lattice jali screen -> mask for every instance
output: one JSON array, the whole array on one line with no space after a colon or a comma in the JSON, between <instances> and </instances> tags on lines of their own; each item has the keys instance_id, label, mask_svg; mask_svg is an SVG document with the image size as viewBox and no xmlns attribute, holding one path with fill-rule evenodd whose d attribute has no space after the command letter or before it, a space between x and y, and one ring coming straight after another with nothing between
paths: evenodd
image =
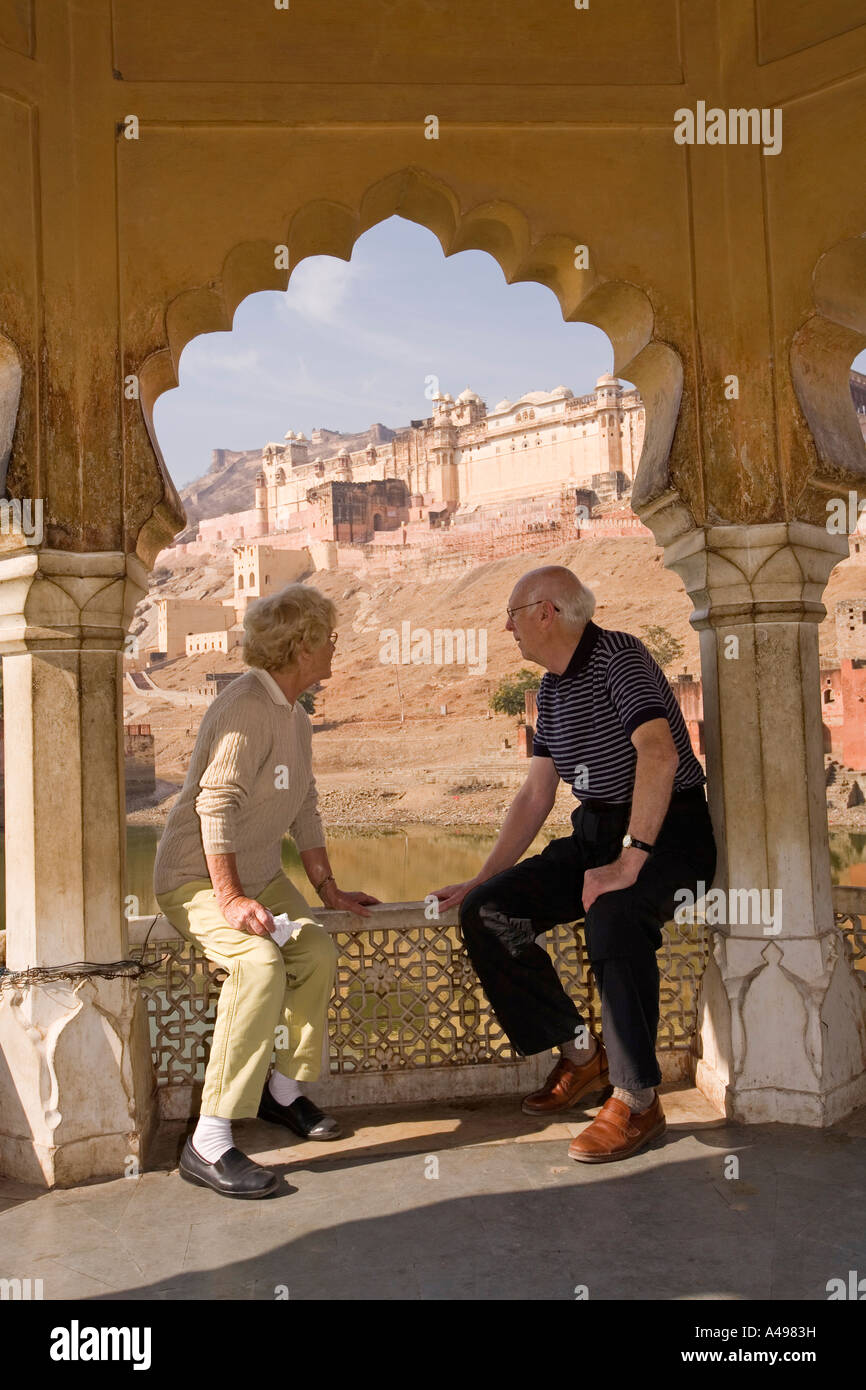
<instances>
[{"instance_id":1,"label":"lattice jali screen","mask_svg":"<svg viewBox=\"0 0 866 1390\"><path fill-rule=\"evenodd\" d=\"M864 903L864 911L859 913L856 909L841 911L837 910L834 914L835 921L845 939L848 954L857 972L862 984L866 987L866 903Z\"/></svg>"},{"instance_id":2,"label":"lattice jali screen","mask_svg":"<svg viewBox=\"0 0 866 1390\"><path fill-rule=\"evenodd\" d=\"M697 1025L697 1011L700 982L708 959L709 941L705 924L699 920L692 924L669 922L663 932L662 945L656 955L660 977L660 1014L656 1048L658 1052L687 1047L692 1043Z\"/></svg>"},{"instance_id":3,"label":"lattice jali screen","mask_svg":"<svg viewBox=\"0 0 866 1390\"><path fill-rule=\"evenodd\" d=\"M153 972L140 977L139 986L147 1006L155 1071L158 1086L171 1086L202 1080L212 1034L217 1001L226 972L208 962L200 951L185 941L176 940L151 943L143 953L132 947L130 954L153 966Z\"/></svg>"},{"instance_id":4,"label":"lattice jali screen","mask_svg":"<svg viewBox=\"0 0 866 1390\"><path fill-rule=\"evenodd\" d=\"M426 922L419 926L400 930L377 929L336 933L340 954L332 1013L331 1058L332 1072L377 1071L419 1067L430 1068L513 1060L515 1055L490 1009L455 926ZM560 927L548 944L567 989L580 1001L587 999L583 968L570 928Z\"/></svg>"},{"instance_id":5,"label":"lattice jali screen","mask_svg":"<svg viewBox=\"0 0 866 1390\"><path fill-rule=\"evenodd\" d=\"M515 1055L488 1006L456 926L425 920L420 911L418 925L335 931L339 957L330 1021L330 1065L332 1074L366 1074L415 1069L435 1069L515 1060ZM202 1080L220 984L226 975L187 943L175 940L150 943L143 959L155 968L141 979L141 989L147 1003L158 1084L166 1086ZM701 928L671 925L658 956L661 978L661 1015L658 1050L688 1047L695 1030L697 990L707 955ZM543 938L565 987L594 1031L600 1029L600 1003L583 948L581 933L563 924Z\"/></svg>"}]
</instances>

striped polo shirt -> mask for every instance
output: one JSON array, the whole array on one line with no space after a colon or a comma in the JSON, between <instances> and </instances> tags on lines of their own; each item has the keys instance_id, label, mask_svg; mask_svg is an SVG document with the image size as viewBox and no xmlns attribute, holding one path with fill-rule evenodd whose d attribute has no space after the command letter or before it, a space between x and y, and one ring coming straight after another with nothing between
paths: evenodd
<instances>
[{"instance_id":1,"label":"striped polo shirt","mask_svg":"<svg viewBox=\"0 0 866 1390\"><path fill-rule=\"evenodd\" d=\"M532 754L552 758L558 775L570 785L577 799L623 804L631 802L638 754L630 738L635 729L651 719L667 718L679 757L673 793L700 786L706 781L701 764L693 752L686 726L670 684L642 641L628 633L604 629L589 621L565 671L560 676L548 671L543 677L537 695L537 722Z\"/></svg>"}]
</instances>

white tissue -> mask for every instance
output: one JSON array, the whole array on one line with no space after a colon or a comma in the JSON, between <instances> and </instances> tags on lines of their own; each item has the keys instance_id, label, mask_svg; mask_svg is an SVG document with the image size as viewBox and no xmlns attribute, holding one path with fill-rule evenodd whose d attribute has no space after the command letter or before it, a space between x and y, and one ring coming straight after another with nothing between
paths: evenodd
<instances>
[{"instance_id":1,"label":"white tissue","mask_svg":"<svg viewBox=\"0 0 866 1390\"><path fill-rule=\"evenodd\" d=\"M281 947L286 944L288 940L296 938L300 932L303 924L290 919L286 913L274 916L275 929L272 934L272 939L277 946Z\"/></svg>"}]
</instances>

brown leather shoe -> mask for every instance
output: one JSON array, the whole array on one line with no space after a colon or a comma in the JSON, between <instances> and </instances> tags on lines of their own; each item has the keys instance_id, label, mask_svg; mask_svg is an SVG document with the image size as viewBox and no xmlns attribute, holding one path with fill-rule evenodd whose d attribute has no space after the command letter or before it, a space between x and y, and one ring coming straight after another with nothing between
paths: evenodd
<instances>
[{"instance_id":1,"label":"brown leather shoe","mask_svg":"<svg viewBox=\"0 0 866 1390\"><path fill-rule=\"evenodd\" d=\"M609 1090L608 1060L603 1045L599 1042L595 1055L586 1064L578 1065L561 1056L547 1078L542 1088L526 1097L522 1104L523 1112L532 1115L544 1115L568 1109L588 1094Z\"/></svg>"},{"instance_id":2,"label":"brown leather shoe","mask_svg":"<svg viewBox=\"0 0 866 1390\"><path fill-rule=\"evenodd\" d=\"M646 1112L633 1114L623 1101L613 1097L607 1100L598 1115L579 1136L572 1140L568 1152L570 1158L580 1161L594 1163L611 1162L626 1158L636 1153L662 1134L666 1128L666 1119L656 1090L654 1102Z\"/></svg>"}]
</instances>

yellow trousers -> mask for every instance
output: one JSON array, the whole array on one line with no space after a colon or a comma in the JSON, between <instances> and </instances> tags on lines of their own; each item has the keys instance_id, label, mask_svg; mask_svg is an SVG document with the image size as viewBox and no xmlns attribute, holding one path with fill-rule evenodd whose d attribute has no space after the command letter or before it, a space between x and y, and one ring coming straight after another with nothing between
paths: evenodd
<instances>
[{"instance_id":1,"label":"yellow trousers","mask_svg":"<svg viewBox=\"0 0 866 1390\"><path fill-rule=\"evenodd\" d=\"M204 1081L201 1115L238 1119L256 1116L273 1051L277 1071L297 1081L315 1081L320 1073L327 1028L327 1012L334 981L337 953L330 934L310 917L308 903L281 872L256 898L274 914L285 913L304 924L298 936L279 949L272 940L232 928L221 915L210 879L191 881L157 899L162 913L184 937L200 946L209 960L229 971L220 993L211 1049Z\"/></svg>"}]
</instances>

